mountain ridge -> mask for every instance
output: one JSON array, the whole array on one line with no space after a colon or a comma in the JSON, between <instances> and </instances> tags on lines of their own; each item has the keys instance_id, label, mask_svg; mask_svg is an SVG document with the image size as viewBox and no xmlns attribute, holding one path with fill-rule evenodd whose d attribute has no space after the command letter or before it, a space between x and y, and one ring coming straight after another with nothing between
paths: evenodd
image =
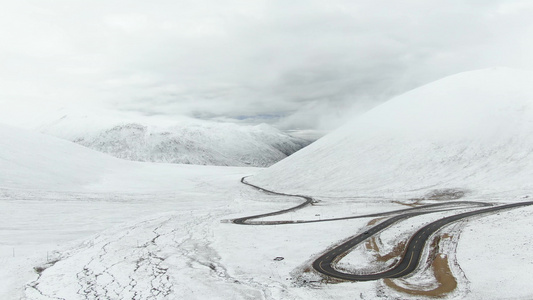
<instances>
[{"instance_id":1,"label":"mountain ridge","mask_svg":"<svg viewBox=\"0 0 533 300\"><path fill-rule=\"evenodd\" d=\"M65 108L36 114L36 117L16 119L6 116L6 120L11 120L11 124L68 140L98 151L120 158L135 161L225 166L242 166L267 167L309 145L311 141L285 133L267 124L245 125L213 122L183 117L173 119L156 116L144 116L98 109L70 109Z\"/></svg>"}]
</instances>

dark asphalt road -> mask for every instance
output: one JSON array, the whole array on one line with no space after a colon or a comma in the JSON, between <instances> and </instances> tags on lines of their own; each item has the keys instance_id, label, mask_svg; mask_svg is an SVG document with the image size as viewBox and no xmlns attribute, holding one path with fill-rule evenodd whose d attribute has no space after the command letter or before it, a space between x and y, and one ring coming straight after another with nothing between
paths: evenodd
<instances>
[{"instance_id":1,"label":"dark asphalt road","mask_svg":"<svg viewBox=\"0 0 533 300\"><path fill-rule=\"evenodd\" d=\"M314 200L310 197L301 195L292 195L281 193L279 193L262 188L246 182L245 180L246 176L241 179L241 183L250 186L263 192L269 194L301 198L305 200L304 202L296 206L286 209L268 213L250 216L236 219L232 220L233 223L243 225L261 225L247 222L249 220L267 217L270 216L278 215L298 210L312 204Z\"/></svg>"},{"instance_id":2,"label":"dark asphalt road","mask_svg":"<svg viewBox=\"0 0 533 300\"><path fill-rule=\"evenodd\" d=\"M315 202L315 200L309 196L280 193L269 190L256 186L245 181L246 176L240 180L244 184L252 187L268 194L292 197L298 197L304 199L304 202L296 206L286 209L268 213L233 219L232 222L241 225L271 225L294 224L326 222L362 218L379 217L416 211L423 211L430 210L433 212L456 209L463 208L470 206L490 206L491 204L482 202L462 201L457 201L442 203L426 205L418 207L390 211L378 213L362 215L316 220L294 220L266 221L250 221L271 216L283 214L301 209Z\"/></svg>"},{"instance_id":3,"label":"dark asphalt road","mask_svg":"<svg viewBox=\"0 0 533 300\"><path fill-rule=\"evenodd\" d=\"M432 234L448 224L473 216L491 213L507 209L533 205L533 201L496 206L483 202L457 201L427 205L418 207L373 214L353 216L329 219L315 220L283 221L250 221L252 220L299 210L313 203L314 199L308 196L287 194L270 191L246 182L243 176L241 182L268 194L303 198L304 202L296 206L286 209L268 213L239 218L232 220L233 223L243 225L271 225L294 224L324 222L341 220L396 215L389 218L360 234L355 236L324 254L314 261L312 265L315 270L325 275L340 279L352 281L367 281L385 278L395 278L404 276L414 271L417 267L426 243ZM334 266L338 260L353 248L380 231L402 220L416 216L432 213L471 207L488 207L492 207L462 213L437 220L421 228L410 238L405 251L399 263L391 269L379 273L362 275L358 274L344 273L335 269Z\"/></svg>"},{"instance_id":4,"label":"dark asphalt road","mask_svg":"<svg viewBox=\"0 0 533 300\"><path fill-rule=\"evenodd\" d=\"M414 271L417 267L423 250L426 243L430 236L444 226L457 221L470 217L523 206L533 205L533 201L496 206L442 218L423 227L414 234L407 245L406 250L399 264L387 271L373 274L363 275L344 273L337 270L333 267L338 257L349 251L349 250L383 229L403 219L423 214L425 212L410 213L390 218L366 231L367 233L360 234L324 254L313 262L313 268L323 274L340 279L354 281L367 281L385 278L395 278L404 276Z\"/></svg>"}]
</instances>

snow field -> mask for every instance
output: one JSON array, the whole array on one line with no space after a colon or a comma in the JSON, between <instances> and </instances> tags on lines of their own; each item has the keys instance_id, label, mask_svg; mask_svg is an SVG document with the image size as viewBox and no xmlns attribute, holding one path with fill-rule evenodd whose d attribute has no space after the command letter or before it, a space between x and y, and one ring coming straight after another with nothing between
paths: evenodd
<instances>
[{"instance_id":1,"label":"snow field","mask_svg":"<svg viewBox=\"0 0 533 300\"><path fill-rule=\"evenodd\" d=\"M122 225L102 224L103 227L114 227L103 232L94 227L95 236L87 238L82 228L77 234L85 241L66 243L67 238L61 242L63 251L51 253L51 260L61 259L43 272L36 282L37 273L20 275L27 283L24 290L27 299L52 299L59 296L68 299L97 299L107 295L114 299L131 299L135 293L142 298L168 299L186 297L190 299L308 299L312 298L329 299L365 297L371 299L381 296L403 298L408 297L390 289L379 282L325 284L320 282L321 277L308 270L311 262L328 248L364 230L370 218L331 222L267 226L238 225L220 221L240 216L288 207L294 203L280 203L281 198L270 196L242 185L234 174L232 179L220 180L214 184L216 190L222 193L217 197L212 197L212 191L201 194L166 195L166 199L160 195L153 199L160 199L159 209L169 212L153 214L138 204L144 196L134 195L127 197L113 196L125 209L145 211L147 215L139 218L132 214L131 220ZM485 290L469 283L476 279L476 273L486 268L485 261L478 259L477 254L469 260L471 270L463 267L463 260L458 261L468 280L461 281L469 288L448 296L447 299L465 298L463 296L492 299ZM349 215L351 211L385 211L402 208L399 204L368 208L363 201L350 204L324 201L321 207L336 216ZM381 236L385 251L391 249L398 236L413 229L410 224L401 222L399 227L384 231ZM478 239L484 239L483 234L492 223L476 218L468 223L480 227ZM38 266L46 266L46 258L42 255L25 264L26 270ZM521 242L515 249L527 260L528 243ZM315 216L304 211L316 208L311 206L295 213L295 219ZM522 235L533 229L526 215L518 215L524 218ZM98 200L98 194L94 194L90 204L102 206L105 214L105 200ZM416 281L431 284L432 278L423 272ZM497 247L493 247L491 256L503 255L502 261L507 261L507 256ZM410 220L416 228L419 221L429 222L434 216ZM351 252L343 260L359 265L365 261L354 261ZM114 219L112 204L108 216L100 216L102 221ZM95 210L86 209L86 219L100 214ZM77 203L81 200L69 195L63 201ZM479 242L466 239L470 249ZM16 295L13 284L7 295ZM285 257L283 261L274 261L277 256ZM498 283L503 278L488 278ZM74 231L76 223L67 227ZM75 211L80 208L77 204L72 206ZM66 229L57 229L60 235ZM30 231L28 237L37 235ZM525 290L522 295L531 295ZM31 287L37 283L37 289Z\"/></svg>"},{"instance_id":2,"label":"snow field","mask_svg":"<svg viewBox=\"0 0 533 300\"><path fill-rule=\"evenodd\" d=\"M311 195L321 201L317 204L293 213L264 219L278 220L327 218L388 211L402 207L392 201L410 202L442 189L460 190L467 194L463 199L498 203L522 201L532 193L533 91L531 73L502 69L490 69L452 76L398 97L309 147L268 169L207 167L127 162L60 140L0 125L0 213L0 264L0 299L55 299L147 299L358 299L418 299L390 289L382 282L325 282L309 268L313 260L330 247L364 230L371 218L329 222L268 226L235 225L223 220L291 207L303 200L266 195L240 183L241 176L255 174L249 182L279 192ZM444 231L455 239L438 245L447 253L460 287L446 299L533 299L529 276L533 271L531 241L533 207L527 207L475 218L446 227ZM436 216L430 215L412 219L382 232L382 251L390 251L398 239ZM364 267L368 257L354 250L342 263ZM405 280L432 285L434 280L423 269Z\"/></svg>"},{"instance_id":3,"label":"snow field","mask_svg":"<svg viewBox=\"0 0 533 300\"><path fill-rule=\"evenodd\" d=\"M462 232L457 247L457 262L468 278L471 291L469 299L529 299L533 297L533 291L530 286L533 272L533 258L531 254L531 248L533 244L533 225L531 221L533 216L533 207L524 207L499 213L468 221Z\"/></svg>"}]
</instances>

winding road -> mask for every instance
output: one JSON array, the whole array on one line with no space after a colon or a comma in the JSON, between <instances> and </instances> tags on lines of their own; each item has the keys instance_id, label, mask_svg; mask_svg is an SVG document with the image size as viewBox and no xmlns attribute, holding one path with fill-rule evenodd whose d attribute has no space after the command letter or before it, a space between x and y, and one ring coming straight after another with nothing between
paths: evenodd
<instances>
[{"instance_id":1,"label":"winding road","mask_svg":"<svg viewBox=\"0 0 533 300\"><path fill-rule=\"evenodd\" d=\"M417 267L425 245L431 235L443 227L453 222L477 215L486 214L508 209L532 205L533 201L503 205L472 211L451 216L440 219L425 226L420 229L411 237L401 260L396 266L386 271L378 273L360 275L340 272L334 268L335 262L352 248L358 245L371 236L377 233L387 227L403 219L425 213L411 213L393 217L375 226L364 233L356 236L341 245L334 248L321 256L313 262L313 268L323 274L340 279L355 281L367 281L385 278L396 278L404 276L414 271Z\"/></svg>"},{"instance_id":2,"label":"winding road","mask_svg":"<svg viewBox=\"0 0 533 300\"><path fill-rule=\"evenodd\" d=\"M233 223L241 225L271 225L294 224L324 222L362 218L386 216L392 216L362 233L351 237L346 241L323 254L314 261L312 265L315 270L327 276L339 279L353 281L368 281L386 278L398 278L409 274L417 268L424 248L430 237L441 228L450 224L470 217L493 213L504 210L533 205L533 201L494 206L488 203L468 201L457 201L427 205L418 207L372 214L317 220L277 221L254 221L252 220L283 214L301 209L316 202L312 197L301 195L293 195L271 191L246 182L244 176L240 181L245 184L268 194L302 198L305 202L290 208L268 213L239 218L232 220ZM336 263L349 251L369 238L397 222L413 217L431 213L475 207L485 207L479 209L445 217L424 226L417 231L410 239L398 264L388 270L372 274L355 274L342 272L335 268Z\"/></svg>"}]
</instances>

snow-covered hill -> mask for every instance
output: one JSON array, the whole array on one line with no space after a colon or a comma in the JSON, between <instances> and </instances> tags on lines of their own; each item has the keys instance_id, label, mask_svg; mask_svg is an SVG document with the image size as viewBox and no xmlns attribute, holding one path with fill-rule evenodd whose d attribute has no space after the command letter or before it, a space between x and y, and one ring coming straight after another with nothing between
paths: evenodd
<instances>
[{"instance_id":1,"label":"snow-covered hill","mask_svg":"<svg viewBox=\"0 0 533 300\"><path fill-rule=\"evenodd\" d=\"M242 168L135 162L118 159L55 137L0 125L0 266L0 299L7 299L284 299L390 299L420 299L387 286L383 281L329 283L312 273L310 263L329 247L365 230L378 219L361 218L294 225L264 226L242 226L220 221L292 207L301 200L292 197L276 196L239 184L242 176L259 173L248 180L279 190L337 197L317 197L319 204L286 214L269 217L278 220L319 220L395 210L406 207L384 196L394 194L396 200L452 187L467 200L480 200L475 193L493 193L485 201L495 203L519 201L517 195L531 194L532 104L531 73L503 70L485 70L456 75L418 89L397 98L268 169ZM532 299L528 275L532 273L530 244L533 210L530 206L456 224L442 229L442 251L450 251L449 268L459 283L457 289L441 299ZM386 254L421 226L443 216L437 214L410 218L382 231L374 244ZM367 244L351 251L343 260L350 264L367 265L375 261ZM406 279L407 287L427 289L437 282L422 268L419 273ZM71 125L78 132L85 127L88 134L114 124L102 118L94 126ZM423 203L436 203L441 200L431 199ZM363 193L373 198L355 197ZM457 250L448 243L457 243ZM403 284L404 278L394 279Z\"/></svg>"},{"instance_id":2,"label":"snow-covered hill","mask_svg":"<svg viewBox=\"0 0 533 300\"><path fill-rule=\"evenodd\" d=\"M166 128L156 128L137 123L130 123L115 126L92 135L83 136L73 139L74 142L102 152L110 154L116 157L137 161L161 162L206 165L233 166L252 166L265 167L281 160L309 144L306 140L301 139L290 136L266 124L255 126L243 126L227 123L195 123L174 126ZM53 129L44 130L53 134Z\"/></svg>"},{"instance_id":3,"label":"snow-covered hill","mask_svg":"<svg viewBox=\"0 0 533 300\"><path fill-rule=\"evenodd\" d=\"M266 124L250 126L227 123L218 123L184 118L174 119L140 116L106 110L89 109L85 110L60 109L38 114L30 118L11 118L3 116L11 124L31 129L65 139L104 153L123 159L138 161L227 166L253 166L264 167L269 166L308 145L310 141L292 136Z\"/></svg>"},{"instance_id":4,"label":"snow-covered hill","mask_svg":"<svg viewBox=\"0 0 533 300\"><path fill-rule=\"evenodd\" d=\"M457 74L419 88L397 97L379 106L292 156L250 178L252 183L278 191L315 195L396 195L400 194L418 196L431 190L454 189L474 193L501 193L508 190L518 194L533 187L533 72L496 68Z\"/></svg>"},{"instance_id":5,"label":"snow-covered hill","mask_svg":"<svg viewBox=\"0 0 533 300\"><path fill-rule=\"evenodd\" d=\"M122 161L61 139L0 124L0 140L3 144L0 148L0 188L39 188L52 190L57 189L79 189L83 187L100 181L106 171L122 166L127 166Z\"/></svg>"},{"instance_id":6,"label":"snow-covered hill","mask_svg":"<svg viewBox=\"0 0 533 300\"><path fill-rule=\"evenodd\" d=\"M88 239L88 244L82 243L82 248L90 247L95 234L124 222L134 222L138 219L150 220L150 215L164 214L174 217L182 222L173 229L174 235L182 244L185 238L193 243L206 243L207 238L203 236L193 239L186 236L189 228L206 228L203 224L197 227L192 222L218 222L240 186L239 178L256 169L246 168L135 162L118 159L59 138L0 124L0 266L0 299L47 299L43 294L34 295L37 290L58 286L69 294L68 299L79 299L76 292L79 288L60 279L50 286L44 284L37 288L29 282L38 279L42 271L33 268L44 262L49 267L54 251L80 239ZM146 287L153 278L144 272L138 279L138 293L151 293ZM76 278L77 269L63 269L58 262L58 271L66 277ZM210 276L205 273L190 279L194 282ZM137 248L143 243L138 236L134 240ZM161 219L157 215L150 224L158 223ZM169 243L162 243L162 247L174 247ZM124 274L130 271L118 270L117 275ZM23 295L27 288L30 295ZM107 265L102 259L100 264ZM94 299L103 298L97 295Z\"/></svg>"},{"instance_id":7,"label":"snow-covered hill","mask_svg":"<svg viewBox=\"0 0 533 300\"><path fill-rule=\"evenodd\" d=\"M234 172L242 172L243 168L162 164L151 164L121 160L62 139L22 129L0 124L0 189L44 190L49 191L104 192L140 192L193 189L197 186L197 178L206 178Z\"/></svg>"}]
</instances>

